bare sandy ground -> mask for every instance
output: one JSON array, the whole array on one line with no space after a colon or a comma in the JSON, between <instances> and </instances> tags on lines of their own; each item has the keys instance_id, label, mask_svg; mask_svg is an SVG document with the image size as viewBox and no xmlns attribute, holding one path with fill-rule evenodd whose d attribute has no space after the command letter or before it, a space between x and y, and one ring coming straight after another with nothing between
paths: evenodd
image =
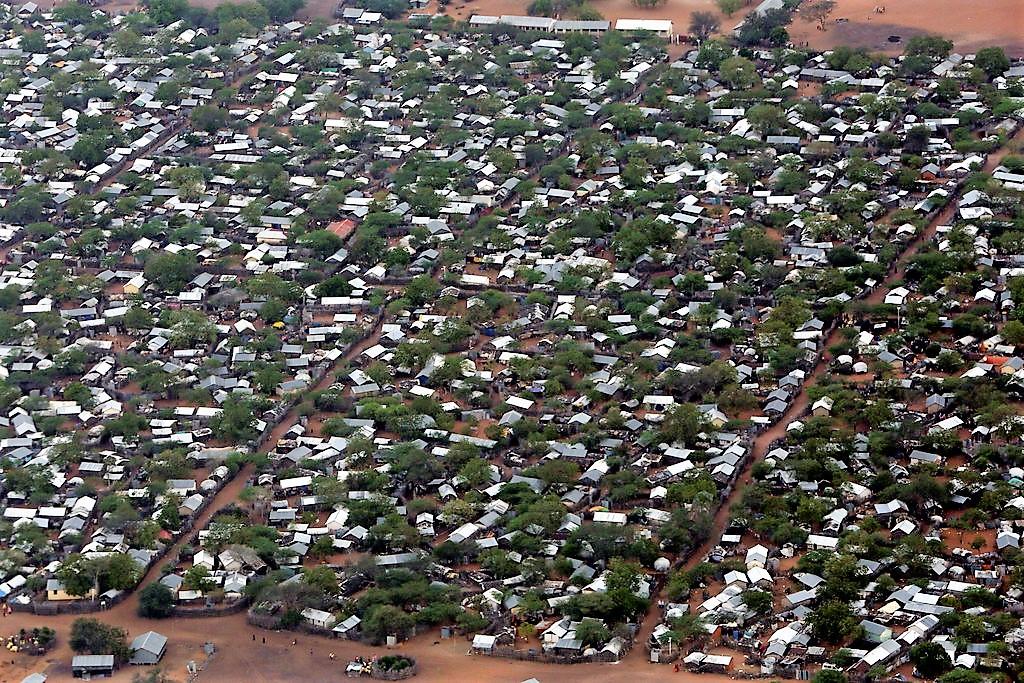
<instances>
[{"instance_id":1,"label":"bare sandy ground","mask_svg":"<svg viewBox=\"0 0 1024 683\"><path fill-rule=\"evenodd\" d=\"M821 50L843 45L890 53L900 53L909 37L920 34L937 34L953 41L956 51L970 53L987 46L1003 46L1009 54L1024 56L1024 2L1019 0L893 0L838 0L830 19L848 19L842 23L829 22L826 31L819 31L815 24L802 20L798 12L789 30L794 42L808 42L810 47ZM901 35L902 43L888 43L889 35ZM885 12L880 14L873 11L877 6L885 6Z\"/></svg>"},{"instance_id":2,"label":"bare sandy ground","mask_svg":"<svg viewBox=\"0 0 1024 683\"><path fill-rule=\"evenodd\" d=\"M129 638L151 629L168 636L168 648L160 668L176 683L186 680L186 664L191 660L202 664L206 658L201 649L205 641L213 642L218 650L198 676L199 683L210 682L284 683L291 682L340 683L346 679L344 669L348 661L356 656L373 657L388 653L386 649L320 637L253 629L246 624L244 615L205 619L144 620L126 608L130 601L96 617L129 630ZM463 638L438 642L436 629L392 650L416 657L420 672L413 680L419 683L516 683L535 676L543 683L654 683L669 680L690 683L725 683L733 679L725 676L673 672L671 666L650 664L639 646L618 664L588 664L567 666L507 660L467 654L471 644ZM73 680L70 669L71 653L66 643L72 616L46 618L44 623L58 631L58 647L43 659L5 653L0 664L0 681L15 682L32 671L46 671L49 683L69 683ZM42 622L37 616L17 614L0 620L0 634ZM126 665L110 680L114 683L128 683L139 669ZM328 656L332 651L337 656L333 662ZM295 646L290 645L294 637L299 641Z\"/></svg>"}]
</instances>

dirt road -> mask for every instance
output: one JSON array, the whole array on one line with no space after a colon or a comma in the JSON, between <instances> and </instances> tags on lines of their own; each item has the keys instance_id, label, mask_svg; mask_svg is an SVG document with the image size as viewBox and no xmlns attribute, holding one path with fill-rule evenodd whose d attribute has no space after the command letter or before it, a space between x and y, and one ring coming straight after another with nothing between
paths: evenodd
<instances>
[{"instance_id":1,"label":"dirt road","mask_svg":"<svg viewBox=\"0 0 1024 683\"><path fill-rule=\"evenodd\" d=\"M872 305L881 304L893 285L904 278L907 266L912 258L918 254L926 245L931 244L940 226L949 225L954 220L957 209L956 199L960 192L951 197L949 202L904 249L897 261L895 268L877 288L864 298L865 303ZM1024 142L1024 127L1020 127L1005 145L987 156L981 170L986 173L991 173L1007 155Z\"/></svg>"}]
</instances>

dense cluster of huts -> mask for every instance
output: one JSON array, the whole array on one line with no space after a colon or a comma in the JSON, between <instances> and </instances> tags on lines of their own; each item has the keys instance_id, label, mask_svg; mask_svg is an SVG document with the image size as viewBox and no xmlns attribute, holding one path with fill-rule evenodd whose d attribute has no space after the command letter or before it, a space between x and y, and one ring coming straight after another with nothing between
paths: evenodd
<instances>
[{"instance_id":1,"label":"dense cluster of huts","mask_svg":"<svg viewBox=\"0 0 1024 683\"><path fill-rule=\"evenodd\" d=\"M960 670L998 671L1020 642L1020 518L1024 517L1017 403L1023 376L1019 233L1023 161L1006 150L1020 126L1021 68L925 42L896 60L855 52L735 51L715 40L668 60L659 25L477 16L462 28L438 23L381 26L357 12L330 26L292 22L210 31L182 20L159 28L121 17L21 9L0 49L4 79L0 275L0 451L4 464L0 593L15 609L60 610L56 603L118 601L157 560L169 566L158 579L182 609L251 602L253 621L381 642L439 626L466 634L478 653L533 649L543 658L616 660L633 646L702 671L745 667L771 675L832 666L863 677L923 658L921 644L937 644ZM724 534L714 513L731 508Z\"/></svg>"}]
</instances>

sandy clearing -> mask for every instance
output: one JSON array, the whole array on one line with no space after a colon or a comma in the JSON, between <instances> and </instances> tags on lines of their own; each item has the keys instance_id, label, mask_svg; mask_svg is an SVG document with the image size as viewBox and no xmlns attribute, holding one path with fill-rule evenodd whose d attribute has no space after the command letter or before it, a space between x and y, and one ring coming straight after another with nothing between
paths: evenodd
<instances>
[{"instance_id":1,"label":"sandy clearing","mask_svg":"<svg viewBox=\"0 0 1024 683\"><path fill-rule=\"evenodd\" d=\"M168 636L168 649L160 668L176 682L184 681L187 661L203 662L202 643L214 642L218 651L198 677L198 681L222 682L281 683L310 680L319 683L341 683L345 678L344 665L355 656L374 657L389 652L384 648L375 648L352 642L307 635L254 629L246 625L244 614L206 619L177 619L158 621L140 619L123 603L109 612L93 616L129 630L129 638L151 629ZM421 668L416 683L449 683L454 680L478 683L515 683L536 676L541 682L582 683L609 682L652 683L669 680L691 683L726 683L730 677L703 674L673 673L671 667L647 663L641 647L618 664L553 665L468 655L470 643L463 638L439 642L435 628L392 651L416 657ZM33 671L46 671L49 683L68 683L72 681L67 635L73 616L46 618L45 623L58 631L58 646L43 659L14 654L0 664L0 681L16 681ZM0 632L5 633L40 623L38 617L18 613L0 621ZM111 683L127 683L139 669L127 665L115 673ZM329 660L330 652L336 653L336 661Z\"/></svg>"},{"instance_id":2,"label":"sandy clearing","mask_svg":"<svg viewBox=\"0 0 1024 683\"><path fill-rule=\"evenodd\" d=\"M1019 0L979 0L971 3L957 0L838 0L830 19L847 19L844 23L829 22L826 31L818 31L816 24L803 20L798 11L789 30L794 43L808 42L811 48L822 50L845 45L894 54L902 51L907 40L914 35L931 33L941 35L953 41L956 50L966 53L988 46L1003 46L1011 54L1024 57L1024 4ZM902 43L888 43L889 35L902 36ZM880 15L873 10L884 5L886 12Z\"/></svg>"}]
</instances>

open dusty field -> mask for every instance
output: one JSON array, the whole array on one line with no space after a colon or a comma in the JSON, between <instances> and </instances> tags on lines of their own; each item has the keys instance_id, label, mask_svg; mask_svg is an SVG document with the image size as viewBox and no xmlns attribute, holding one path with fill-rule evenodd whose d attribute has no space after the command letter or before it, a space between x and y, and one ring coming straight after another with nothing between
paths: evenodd
<instances>
[{"instance_id":1,"label":"open dusty field","mask_svg":"<svg viewBox=\"0 0 1024 683\"><path fill-rule=\"evenodd\" d=\"M97 615L101 620L116 623L135 635L154 629L170 638L161 669L175 682L185 681L187 661L205 662L201 647L207 639L217 645L217 653L207 662L197 681L224 683L283 683L300 681L338 683L347 680L344 671L347 661L357 656L370 657L386 654L387 650L327 638L252 629L246 625L244 615L205 619L175 619L159 621L139 619L128 607L133 601L127 601L110 612ZM620 683L653 683L667 680L682 683L727 683L729 677L704 674L674 673L671 666L649 664L639 647L618 664L552 665L467 655L469 644L464 638L438 642L434 630L394 649L418 659L421 673L412 680L418 683L448 683L452 681L471 681L475 683L517 683L534 676L544 683ZM31 671L46 671L49 683L69 683L72 679L67 636L72 617L41 618L18 614L0 620L0 633L5 634L30 625L46 624L58 631L58 646L42 659L6 653L0 662L0 682L17 681ZM128 683L137 669L126 665L115 674L111 683ZM336 661L329 660L329 652L335 652ZM290 645L294 637L299 641L295 646Z\"/></svg>"},{"instance_id":2,"label":"open dusty field","mask_svg":"<svg viewBox=\"0 0 1024 683\"><path fill-rule=\"evenodd\" d=\"M1024 56L1024 3L1019 0L976 0L972 2L956 0L838 0L830 19L848 19L842 23L829 22L826 31L818 31L816 24L802 20L798 12L789 30L794 42L807 42L814 49L827 49L840 45L845 45L892 53L900 52L908 38L920 34L938 34L952 40L958 52L970 53L987 46L1003 46L1009 54ZM891 35L902 36L902 43L890 43L886 40ZM883 5L886 11L880 15L873 10Z\"/></svg>"}]
</instances>

